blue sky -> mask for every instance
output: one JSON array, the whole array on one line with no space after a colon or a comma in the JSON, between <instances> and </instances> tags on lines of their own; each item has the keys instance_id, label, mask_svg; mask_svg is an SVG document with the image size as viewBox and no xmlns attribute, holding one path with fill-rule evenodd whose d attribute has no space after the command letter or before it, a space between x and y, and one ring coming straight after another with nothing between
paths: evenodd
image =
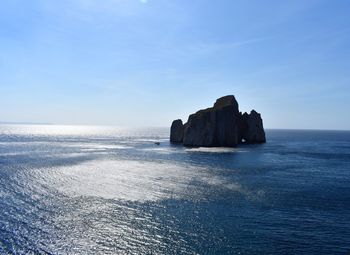
<instances>
[{"instance_id":1,"label":"blue sky","mask_svg":"<svg viewBox=\"0 0 350 255\"><path fill-rule=\"evenodd\" d=\"M350 0L327 1L299 0L286 1L220 0L216 1L198 0L41 0L3 0L0 4L0 121L47 122L61 124L89 124L135 126L169 126L172 120L178 118L186 119L189 114L201 108L208 107L220 96L234 94L239 102L241 111L249 111L253 108L262 113L266 128L295 128L350 129Z\"/></svg>"}]
</instances>

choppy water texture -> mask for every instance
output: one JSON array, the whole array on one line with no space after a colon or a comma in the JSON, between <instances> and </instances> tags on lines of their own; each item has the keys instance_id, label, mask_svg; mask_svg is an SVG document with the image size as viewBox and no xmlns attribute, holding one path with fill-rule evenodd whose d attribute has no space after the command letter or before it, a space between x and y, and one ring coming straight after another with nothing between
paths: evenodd
<instances>
[{"instance_id":1,"label":"choppy water texture","mask_svg":"<svg viewBox=\"0 0 350 255\"><path fill-rule=\"evenodd\" d=\"M27 126L11 126L1 125L0 130L0 254L347 254L350 250L350 132L316 131L295 131L267 130L268 143L264 145L242 146L234 149L226 148L201 148L191 149L168 144L168 129L128 130L105 127ZM154 141L160 141L160 146L155 145Z\"/></svg>"}]
</instances>

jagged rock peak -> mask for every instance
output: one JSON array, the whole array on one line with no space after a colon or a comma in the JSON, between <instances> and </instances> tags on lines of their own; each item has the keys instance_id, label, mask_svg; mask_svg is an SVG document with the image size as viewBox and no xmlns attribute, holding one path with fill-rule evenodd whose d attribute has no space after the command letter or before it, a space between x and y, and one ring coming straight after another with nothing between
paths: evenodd
<instances>
[{"instance_id":1,"label":"jagged rock peak","mask_svg":"<svg viewBox=\"0 0 350 255\"><path fill-rule=\"evenodd\" d=\"M243 114L241 120L241 126L240 131L242 139L247 143L264 143L266 142L265 131L264 133L263 122L260 113L259 113L254 110L253 110L249 113L251 114L245 113Z\"/></svg>"},{"instance_id":2,"label":"jagged rock peak","mask_svg":"<svg viewBox=\"0 0 350 255\"><path fill-rule=\"evenodd\" d=\"M222 97L216 100L216 102L214 104L214 108L219 108L231 105L236 106L237 106L237 110L238 108L238 104L234 96L235 95L228 95L223 97Z\"/></svg>"}]
</instances>

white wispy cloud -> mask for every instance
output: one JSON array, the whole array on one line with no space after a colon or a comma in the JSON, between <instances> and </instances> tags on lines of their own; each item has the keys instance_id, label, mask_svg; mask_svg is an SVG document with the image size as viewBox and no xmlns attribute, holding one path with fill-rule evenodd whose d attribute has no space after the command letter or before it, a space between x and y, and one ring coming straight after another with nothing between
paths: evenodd
<instances>
[{"instance_id":1,"label":"white wispy cloud","mask_svg":"<svg viewBox=\"0 0 350 255\"><path fill-rule=\"evenodd\" d=\"M192 44L192 45L188 47L188 50L194 53L201 54L206 54L213 53L220 50L228 50L238 48L244 46L255 44L268 40L273 38L275 36L266 36L264 37L254 38L250 39L237 41L215 42L203 42L195 44Z\"/></svg>"}]
</instances>

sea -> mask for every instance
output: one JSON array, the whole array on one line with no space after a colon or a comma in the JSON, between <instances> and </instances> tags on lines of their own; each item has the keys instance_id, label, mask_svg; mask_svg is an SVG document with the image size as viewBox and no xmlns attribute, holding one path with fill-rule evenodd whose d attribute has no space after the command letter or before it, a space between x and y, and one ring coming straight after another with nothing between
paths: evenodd
<instances>
[{"instance_id":1,"label":"sea","mask_svg":"<svg viewBox=\"0 0 350 255\"><path fill-rule=\"evenodd\" d=\"M0 125L0 254L319 254L350 254L350 131L286 130L266 130L267 144L243 145L234 148L190 148L169 144L169 128L154 128L132 129L113 127L41 125Z\"/></svg>"}]
</instances>

